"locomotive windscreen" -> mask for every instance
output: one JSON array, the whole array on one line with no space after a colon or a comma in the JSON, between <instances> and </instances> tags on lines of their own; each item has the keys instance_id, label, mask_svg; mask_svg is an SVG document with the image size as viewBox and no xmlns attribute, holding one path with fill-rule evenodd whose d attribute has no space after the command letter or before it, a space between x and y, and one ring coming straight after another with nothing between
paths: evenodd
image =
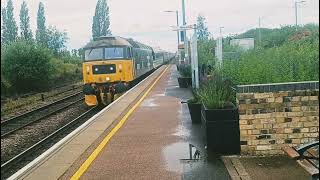
<instances>
[{"instance_id":1,"label":"locomotive windscreen","mask_svg":"<svg viewBox=\"0 0 320 180\"><path fill-rule=\"evenodd\" d=\"M85 59L86 61L103 59L103 48L96 48L94 49L89 49L85 50Z\"/></svg>"},{"instance_id":2,"label":"locomotive windscreen","mask_svg":"<svg viewBox=\"0 0 320 180\"><path fill-rule=\"evenodd\" d=\"M131 54L130 49L129 47L105 47L103 48L97 48L89 49L85 50L85 61L102 60L111 60L122 59L126 59L131 58Z\"/></svg>"},{"instance_id":3,"label":"locomotive windscreen","mask_svg":"<svg viewBox=\"0 0 320 180\"><path fill-rule=\"evenodd\" d=\"M131 57L129 52L129 48L127 47L106 47L104 53L105 51L105 59L120 59L129 58Z\"/></svg>"}]
</instances>

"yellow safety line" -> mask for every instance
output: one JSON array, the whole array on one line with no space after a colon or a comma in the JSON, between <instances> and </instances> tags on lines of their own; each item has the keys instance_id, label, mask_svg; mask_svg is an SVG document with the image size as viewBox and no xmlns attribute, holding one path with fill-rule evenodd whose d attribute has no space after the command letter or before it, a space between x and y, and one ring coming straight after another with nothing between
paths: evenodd
<instances>
[{"instance_id":1,"label":"yellow safety line","mask_svg":"<svg viewBox=\"0 0 320 180\"><path fill-rule=\"evenodd\" d=\"M89 167L109 141L117 131L121 128L128 118L132 113L139 105L148 94L155 85L163 75L169 67L170 66L168 66L155 81L151 86L144 94L139 100L126 114L120 121L111 131L103 140L98 146L92 153L88 158L81 166L77 171L71 178L71 180L78 180L84 173Z\"/></svg>"}]
</instances>

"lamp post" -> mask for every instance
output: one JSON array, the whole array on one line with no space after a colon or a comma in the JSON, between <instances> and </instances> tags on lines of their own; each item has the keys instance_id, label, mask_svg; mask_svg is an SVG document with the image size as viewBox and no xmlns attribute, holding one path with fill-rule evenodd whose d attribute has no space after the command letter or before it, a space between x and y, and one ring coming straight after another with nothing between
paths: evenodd
<instances>
[{"instance_id":1,"label":"lamp post","mask_svg":"<svg viewBox=\"0 0 320 180\"><path fill-rule=\"evenodd\" d=\"M185 60L187 63L191 63L188 56L189 56L188 40L187 39L186 30L183 31L184 46ZM185 0L182 0L182 20L183 26L186 26L187 23L186 22L185 4Z\"/></svg>"},{"instance_id":2,"label":"lamp post","mask_svg":"<svg viewBox=\"0 0 320 180\"><path fill-rule=\"evenodd\" d=\"M163 11L165 12L174 13L175 12L176 14L176 25L179 26L179 17L178 19L179 15L178 17L178 12L176 9L176 11ZM177 41L179 47L180 38L179 37L179 31L177 31Z\"/></svg>"},{"instance_id":3,"label":"lamp post","mask_svg":"<svg viewBox=\"0 0 320 180\"><path fill-rule=\"evenodd\" d=\"M297 15L298 17L297 13L297 9L298 3L303 3L306 1L295 1L295 20L296 32L298 29L298 18Z\"/></svg>"}]
</instances>

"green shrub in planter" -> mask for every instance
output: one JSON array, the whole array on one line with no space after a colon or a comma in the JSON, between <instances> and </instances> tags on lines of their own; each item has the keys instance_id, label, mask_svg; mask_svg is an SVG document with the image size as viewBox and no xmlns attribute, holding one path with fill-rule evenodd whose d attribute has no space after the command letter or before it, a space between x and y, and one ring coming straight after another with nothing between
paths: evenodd
<instances>
[{"instance_id":1,"label":"green shrub in planter","mask_svg":"<svg viewBox=\"0 0 320 180\"><path fill-rule=\"evenodd\" d=\"M240 151L240 137L239 122L238 111L233 103L235 99L235 93L232 88L232 82L225 79L220 76L215 75L214 77L207 82L201 86L198 94L202 103L201 112L201 119L204 130L204 137L205 135L208 150L224 154L238 154Z\"/></svg>"},{"instance_id":2,"label":"green shrub in planter","mask_svg":"<svg viewBox=\"0 0 320 180\"><path fill-rule=\"evenodd\" d=\"M234 107L233 103L235 102L235 93L232 88L232 82L229 80L225 79L218 75L215 75L208 81L201 85L198 95L202 104L206 106L209 109L220 109Z\"/></svg>"},{"instance_id":3,"label":"green shrub in planter","mask_svg":"<svg viewBox=\"0 0 320 180\"><path fill-rule=\"evenodd\" d=\"M182 88L186 88L191 86L192 82L192 80L191 75L192 75L191 71L191 67L190 65L182 64L177 67L179 67L178 70L179 68L180 77L178 77L179 86Z\"/></svg>"},{"instance_id":4,"label":"green shrub in planter","mask_svg":"<svg viewBox=\"0 0 320 180\"><path fill-rule=\"evenodd\" d=\"M191 65L180 65L179 68L179 72L182 78L183 77L191 77L192 74L191 69Z\"/></svg>"},{"instance_id":5,"label":"green shrub in planter","mask_svg":"<svg viewBox=\"0 0 320 180\"><path fill-rule=\"evenodd\" d=\"M195 93L194 91L194 97L188 100L187 102L191 118L193 124L194 123L200 123L201 121L201 103L199 98L196 91Z\"/></svg>"}]
</instances>

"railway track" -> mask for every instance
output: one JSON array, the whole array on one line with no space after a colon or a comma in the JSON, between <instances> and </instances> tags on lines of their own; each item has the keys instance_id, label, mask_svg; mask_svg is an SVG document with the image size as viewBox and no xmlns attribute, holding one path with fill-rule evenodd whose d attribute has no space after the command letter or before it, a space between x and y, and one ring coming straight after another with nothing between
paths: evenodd
<instances>
[{"instance_id":1,"label":"railway track","mask_svg":"<svg viewBox=\"0 0 320 180\"><path fill-rule=\"evenodd\" d=\"M7 178L13 173L24 166L31 161L41 154L43 152L48 149L54 144L56 143L64 137L83 123L89 118L100 110L102 110L98 107L93 107L88 110L65 125L44 138L35 144L9 160L2 164L1 165L1 179L5 179Z\"/></svg>"},{"instance_id":2,"label":"railway track","mask_svg":"<svg viewBox=\"0 0 320 180\"><path fill-rule=\"evenodd\" d=\"M32 111L30 111L12 118L5 120L1 122L1 139L5 138L17 131L23 128L39 121L47 117L55 114L67 108L68 107L81 101L83 101L83 93L81 92L77 92L62 99L54 102L45 106L43 106Z\"/></svg>"},{"instance_id":3,"label":"railway track","mask_svg":"<svg viewBox=\"0 0 320 180\"><path fill-rule=\"evenodd\" d=\"M54 97L59 96L62 94L70 94L70 92L77 91L77 92L82 90L83 85L73 85L65 89L60 89L53 93L49 93L49 94L45 92L41 93L31 93L27 95L23 95L19 97L14 98L11 100L16 100L19 98L28 98L32 96L34 96L37 98L33 100L32 103L36 103L42 101L46 101L52 99L54 99ZM9 108L5 108L5 111L11 111L14 109L21 108L27 105L31 102L25 102L16 106L13 106ZM1 100L1 103L5 104L7 100L3 99L5 100ZM62 86L60 87L56 87L59 88L64 87Z\"/></svg>"}]
</instances>

